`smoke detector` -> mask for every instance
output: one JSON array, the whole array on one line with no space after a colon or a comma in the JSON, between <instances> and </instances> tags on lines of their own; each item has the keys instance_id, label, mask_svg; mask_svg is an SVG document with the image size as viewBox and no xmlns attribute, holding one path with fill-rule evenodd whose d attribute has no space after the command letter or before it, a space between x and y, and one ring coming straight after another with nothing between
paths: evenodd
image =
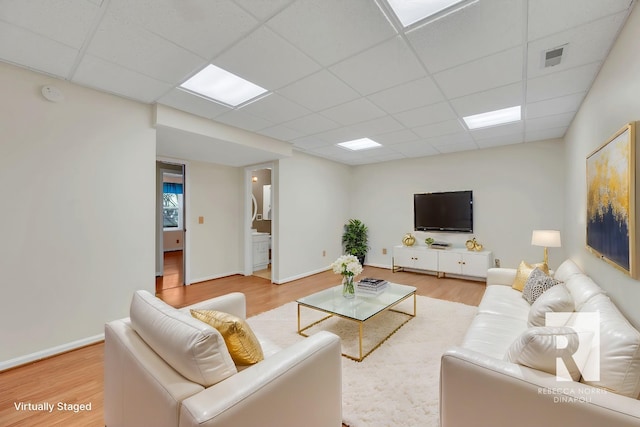
<instances>
[{"instance_id":1,"label":"smoke detector","mask_svg":"<svg viewBox=\"0 0 640 427\"><path fill-rule=\"evenodd\" d=\"M41 92L44 98L52 102L59 102L64 100L64 96L61 90L54 86L46 85L41 88Z\"/></svg>"},{"instance_id":2,"label":"smoke detector","mask_svg":"<svg viewBox=\"0 0 640 427\"><path fill-rule=\"evenodd\" d=\"M567 44L561 46L553 48L543 52L543 67L547 68L555 66L561 63Z\"/></svg>"}]
</instances>

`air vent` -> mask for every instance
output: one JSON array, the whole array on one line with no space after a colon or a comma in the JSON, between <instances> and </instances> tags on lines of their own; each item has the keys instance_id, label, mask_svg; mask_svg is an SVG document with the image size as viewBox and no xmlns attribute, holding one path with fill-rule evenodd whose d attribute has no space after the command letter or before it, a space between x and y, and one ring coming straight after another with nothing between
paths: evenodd
<instances>
[{"instance_id":1,"label":"air vent","mask_svg":"<svg viewBox=\"0 0 640 427\"><path fill-rule=\"evenodd\" d=\"M566 47L566 45L554 48L544 52L544 67L546 68L550 67L555 66L561 63L563 56L564 50Z\"/></svg>"}]
</instances>

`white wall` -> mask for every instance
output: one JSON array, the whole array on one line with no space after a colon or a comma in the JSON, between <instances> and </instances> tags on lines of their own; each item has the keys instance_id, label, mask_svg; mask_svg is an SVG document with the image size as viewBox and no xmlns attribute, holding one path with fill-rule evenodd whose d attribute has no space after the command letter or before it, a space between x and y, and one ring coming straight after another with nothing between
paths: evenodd
<instances>
[{"instance_id":1,"label":"white wall","mask_svg":"<svg viewBox=\"0 0 640 427\"><path fill-rule=\"evenodd\" d=\"M26 361L54 349L59 351L100 337L106 321L126 316L133 291L137 289L154 290L155 146L155 131L151 126L151 110L148 106L84 88L0 63L0 115L2 140L0 144L0 181L4 187L4 202L0 211L4 240L0 248L0 277L3 295L0 305L0 367ZM41 97L40 88L50 83L61 89L65 97L64 102L52 103Z\"/></svg>"},{"instance_id":2,"label":"white wall","mask_svg":"<svg viewBox=\"0 0 640 427\"><path fill-rule=\"evenodd\" d=\"M197 282L239 273L243 270L242 220L243 216L243 169L206 163L190 161L187 167L189 179L187 191L190 198L190 205L186 209L188 235L186 243L189 247L187 263L189 263L191 282ZM200 216L204 218L203 224L197 223Z\"/></svg>"},{"instance_id":3,"label":"white wall","mask_svg":"<svg viewBox=\"0 0 640 427\"><path fill-rule=\"evenodd\" d=\"M277 161L274 179L276 185L275 202L277 206L274 230L277 235L274 257L279 267L273 280L280 284L316 272L325 270L342 252L341 240L343 226L349 218L349 198L351 187L351 167L294 151L293 157Z\"/></svg>"},{"instance_id":4,"label":"white wall","mask_svg":"<svg viewBox=\"0 0 640 427\"><path fill-rule=\"evenodd\" d=\"M365 264L390 267L392 263L392 247L401 244L402 236L409 231L415 234L419 244L424 245L424 239L428 236L462 246L472 235L499 259L503 267L515 267L523 259L532 262L541 260L543 249L530 246L532 229L557 229L562 231L564 202L563 142L559 139L541 142L527 143L474 151L396 161L355 167L351 200L351 216L359 218L369 227L370 249ZM448 191L473 189L474 205L474 234L413 232L413 193ZM563 249L549 249L550 265L556 268L563 258ZM381 254L384 247L388 250L386 255Z\"/></svg>"},{"instance_id":5,"label":"white wall","mask_svg":"<svg viewBox=\"0 0 640 427\"><path fill-rule=\"evenodd\" d=\"M640 281L634 280L598 258L586 249L586 157L607 140L619 129L628 122L640 120L640 57L638 53L638 40L640 40L640 9L635 7L605 63L565 137L566 147L566 208L565 221L567 254L603 287L621 310L636 326L640 328L640 313L637 308L640 303ZM637 172L640 165L636 165Z\"/></svg>"}]
</instances>

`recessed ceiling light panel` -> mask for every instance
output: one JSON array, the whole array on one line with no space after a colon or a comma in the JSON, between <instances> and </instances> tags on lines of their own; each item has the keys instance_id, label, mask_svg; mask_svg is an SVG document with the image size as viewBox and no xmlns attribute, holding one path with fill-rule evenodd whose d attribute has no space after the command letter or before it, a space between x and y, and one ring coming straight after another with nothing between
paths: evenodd
<instances>
[{"instance_id":1,"label":"recessed ceiling light panel","mask_svg":"<svg viewBox=\"0 0 640 427\"><path fill-rule=\"evenodd\" d=\"M465 117L463 119L469 129L475 129L505 124L521 120L521 105L488 112Z\"/></svg>"},{"instance_id":2,"label":"recessed ceiling light panel","mask_svg":"<svg viewBox=\"0 0 640 427\"><path fill-rule=\"evenodd\" d=\"M382 145L368 138L362 138L355 140L349 141L337 144L340 147L354 151L369 149L379 147Z\"/></svg>"},{"instance_id":3,"label":"recessed ceiling light panel","mask_svg":"<svg viewBox=\"0 0 640 427\"><path fill-rule=\"evenodd\" d=\"M187 90L214 100L231 106L236 107L267 92L267 90L227 71L213 65L209 65L182 84L180 87Z\"/></svg>"},{"instance_id":4,"label":"recessed ceiling light panel","mask_svg":"<svg viewBox=\"0 0 640 427\"><path fill-rule=\"evenodd\" d=\"M428 17L435 15L445 10L466 0L387 0L389 4L400 21L405 28Z\"/></svg>"}]
</instances>

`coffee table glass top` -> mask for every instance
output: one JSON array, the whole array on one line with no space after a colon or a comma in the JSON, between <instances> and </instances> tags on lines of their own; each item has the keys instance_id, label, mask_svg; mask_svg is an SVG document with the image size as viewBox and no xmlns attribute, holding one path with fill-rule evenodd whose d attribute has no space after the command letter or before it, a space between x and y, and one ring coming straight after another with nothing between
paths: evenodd
<instances>
[{"instance_id":1,"label":"coffee table glass top","mask_svg":"<svg viewBox=\"0 0 640 427\"><path fill-rule=\"evenodd\" d=\"M391 282L384 292L377 296L366 294L359 294L357 290L355 298L347 299L342 296L342 285L332 287L297 300L298 304L306 306L360 321L364 321L415 293L416 287L392 283Z\"/></svg>"}]
</instances>

